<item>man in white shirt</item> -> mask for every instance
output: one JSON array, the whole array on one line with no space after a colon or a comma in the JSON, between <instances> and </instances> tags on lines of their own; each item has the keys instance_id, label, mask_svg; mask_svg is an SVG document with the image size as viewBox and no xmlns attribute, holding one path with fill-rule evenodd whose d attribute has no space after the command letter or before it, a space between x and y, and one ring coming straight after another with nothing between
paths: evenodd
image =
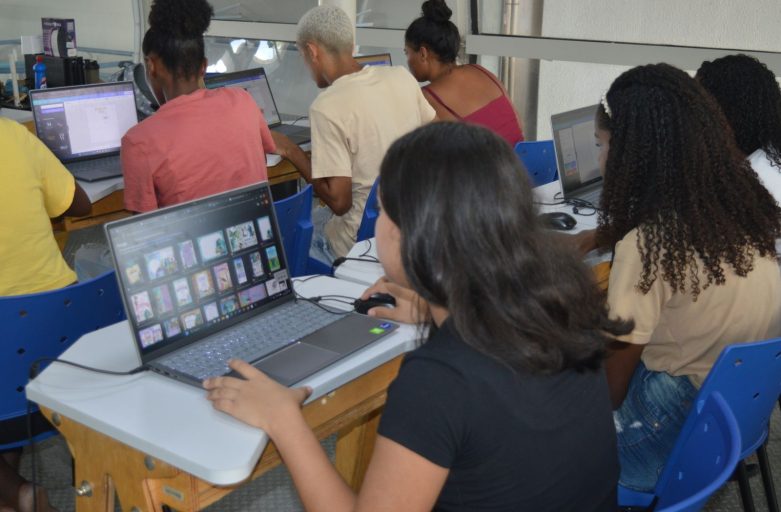
<instances>
[{"instance_id":1,"label":"man in white shirt","mask_svg":"<svg viewBox=\"0 0 781 512\"><path fill-rule=\"evenodd\" d=\"M314 186L314 193L328 206L313 210L314 236L310 255L330 265L336 257L345 257L354 244L368 194L378 175L381 162L388 148L397 138L434 119L435 113L423 96L417 82L405 68L377 66L361 67L352 56L354 43L352 22L344 11L335 6L321 6L310 9L298 23L297 44L317 86L324 89L311 105L309 114L312 136L312 170L302 169L303 177Z\"/></svg>"}]
</instances>

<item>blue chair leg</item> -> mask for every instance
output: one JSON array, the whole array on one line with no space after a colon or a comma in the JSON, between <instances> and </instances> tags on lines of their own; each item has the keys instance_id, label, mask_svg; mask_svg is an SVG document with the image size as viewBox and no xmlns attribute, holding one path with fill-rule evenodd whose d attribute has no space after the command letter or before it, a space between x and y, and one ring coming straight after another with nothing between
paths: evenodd
<instances>
[{"instance_id":1,"label":"blue chair leg","mask_svg":"<svg viewBox=\"0 0 781 512\"><path fill-rule=\"evenodd\" d=\"M769 512L779 512L779 508L774 485L771 469L766 450L767 441L757 449L757 455L765 493Z\"/></svg>"},{"instance_id":2,"label":"blue chair leg","mask_svg":"<svg viewBox=\"0 0 781 512\"><path fill-rule=\"evenodd\" d=\"M735 473L736 478L738 482L742 504L744 512L755 512L755 508L753 498L751 491L747 469L744 461L740 461L737 466Z\"/></svg>"}]
</instances>

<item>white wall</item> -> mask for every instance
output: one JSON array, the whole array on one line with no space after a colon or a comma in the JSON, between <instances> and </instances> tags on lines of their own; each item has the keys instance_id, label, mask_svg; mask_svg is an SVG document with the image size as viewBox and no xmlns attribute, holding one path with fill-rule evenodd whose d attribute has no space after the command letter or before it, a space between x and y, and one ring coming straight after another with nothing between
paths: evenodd
<instances>
[{"instance_id":1,"label":"white wall","mask_svg":"<svg viewBox=\"0 0 781 512\"><path fill-rule=\"evenodd\" d=\"M131 0L0 0L0 40L18 39L22 35L41 34L41 17L51 17L74 18L76 22L77 44L81 46L126 51L133 50L133 17Z\"/></svg>"},{"instance_id":2,"label":"white wall","mask_svg":"<svg viewBox=\"0 0 781 512\"><path fill-rule=\"evenodd\" d=\"M733 1L729 0L545 0L543 15L543 37L587 39L765 51L781 52L781 38L778 34L781 26L781 11L778 0ZM538 123L538 139L550 138L550 126L549 119L551 114L597 103L602 94L626 67L568 62L556 62L542 61L540 71Z\"/></svg>"}]
</instances>

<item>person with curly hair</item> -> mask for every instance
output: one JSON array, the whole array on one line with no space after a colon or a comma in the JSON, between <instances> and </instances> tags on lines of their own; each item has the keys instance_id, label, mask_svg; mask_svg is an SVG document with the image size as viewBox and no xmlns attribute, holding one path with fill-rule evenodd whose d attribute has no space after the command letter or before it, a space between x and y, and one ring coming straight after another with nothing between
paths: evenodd
<instances>
[{"instance_id":1,"label":"person with curly hair","mask_svg":"<svg viewBox=\"0 0 781 512\"><path fill-rule=\"evenodd\" d=\"M422 90L427 100L436 111L438 119L463 121L480 125L492 130L514 147L516 143L524 140L520 120L508 95L501 83L490 71L477 64L458 65L456 61L461 42L459 31L455 24L450 20L452 12L444 0L427 0L422 5L422 15L411 23L405 33L405 51L410 71L419 82L429 82Z\"/></svg>"},{"instance_id":2,"label":"person with curly hair","mask_svg":"<svg viewBox=\"0 0 781 512\"><path fill-rule=\"evenodd\" d=\"M638 66L615 79L597 111L597 135L604 178L597 237L601 246L615 249L607 296L612 318L634 319L635 330L612 345L606 368L615 412L622 485L646 492L654 487L698 389L725 345L760 340L781 335L781 275L776 260L775 239L781 236L780 209L734 144L726 119L706 90L684 72L666 64Z\"/></svg>"},{"instance_id":3,"label":"person with curly hair","mask_svg":"<svg viewBox=\"0 0 781 512\"><path fill-rule=\"evenodd\" d=\"M775 198L777 202L781 202L781 90L774 74L767 66L755 58L747 55L740 54L727 56L711 61L703 62L695 77L700 83L718 102L732 129L739 149L747 158L760 180Z\"/></svg>"},{"instance_id":4,"label":"person with curly hair","mask_svg":"<svg viewBox=\"0 0 781 512\"><path fill-rule=\"evenodd\" d=\"M265 152L277 153L291 159L296 166L309 166L308 161L302 151L286 137L271 133L261 112L248 92L237 88L209 90L199 87L207 65L203 35L209 25L214 10L206 0L154 0L149 16L149 27L142 44L147 81L160 106L157 112L128 131L122 140L121 157L125 184L124 197L126 209L136 212L144 212L210 195L267 179Z\"/></svg>"},{"instance_id":5,"label":"person with curly hair","mask_svg":"<svg viewBox=\"0 0 781 512\"><path fill-rule=\"evenodd\" d=\"M432 123L400 138L389 149L381 165L379 193L382 210L376 226L377 252L387 276L396 284L413 290L427 306L430 338L406 356L395 381L390 385L373 455L358 495L344 483L305 421L299 406L309 391L283 387L243 361L230 362L243 379L220 377L204 382L214 407L267 432L290 471L306 511L386 510L391 511L616 511L618 463L608 387L602 365L607 344L616 336L631 331L631 323L609 319L605 299L579 257L552 237L539 221L531 187L514 152L499 136L484 128L462 123ZM474 168L481 168L480 179L474 179ZM399 295L400 303L412 297ZM411 312L410 304L398 306Z\"/></svg>"}]
</instances>

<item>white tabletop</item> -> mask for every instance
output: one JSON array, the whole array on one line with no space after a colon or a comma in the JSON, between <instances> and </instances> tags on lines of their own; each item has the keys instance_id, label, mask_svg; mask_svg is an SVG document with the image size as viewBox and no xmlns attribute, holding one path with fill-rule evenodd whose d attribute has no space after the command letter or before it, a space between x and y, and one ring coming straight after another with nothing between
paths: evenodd
<instances>
[{"instance_id":1,"label":"white tabletop","mask_svg":"<svg viewBox=\"0 0 781 512\"><path fill-rule=\"evenodd\" d=\"M583 209L583 213L576 214L570 205L560 204L554 205L550 203L560 203L562 199L557 199L556 193L560 198L561 186L559 180L534 189L535 199L540 203L539 208L542 213L561 211L570 214L576 219L577 223L574 229L561 232L568 234L575 234L585 230L597 228L597 214L592 210ZM374 261L360 261L348 260L335 269L335 277L368 286L373 284L384 275L381 265ZM376 244L373 238L368 240L357 243L348 254L347 258L377 260ZM604 260L603 256L589 254L585 259L587 263L592 265Z\"/></svg>"},{"instance_id":2,"label":"white tabletop","mask_svg":"<svg viewBox=\"0 0 781 512\"><path fill-rule=\"evenodd\" d=\"M49 367L36 379L25 388L30 399L86 426L216 485L230 485L246 479L254 468L268 441L266 434L213 409L202 390L150 372L122 377L103 375L56 364ZM301 383L312 387L313 393L309 401L315 400L344 384L403 353L414 348L417 330L414 326L404 325L392 334L321 371ZM64 359L104 369L126 371L139 366L140 362L127 322L122 322L84 336L62 355ZM297 279L296 289L304 296L335 294L358 297L365 287L327 277L318 277L305 282ZM333 307L346 307L334 301Z\"/></svg>"}]
</instances>

